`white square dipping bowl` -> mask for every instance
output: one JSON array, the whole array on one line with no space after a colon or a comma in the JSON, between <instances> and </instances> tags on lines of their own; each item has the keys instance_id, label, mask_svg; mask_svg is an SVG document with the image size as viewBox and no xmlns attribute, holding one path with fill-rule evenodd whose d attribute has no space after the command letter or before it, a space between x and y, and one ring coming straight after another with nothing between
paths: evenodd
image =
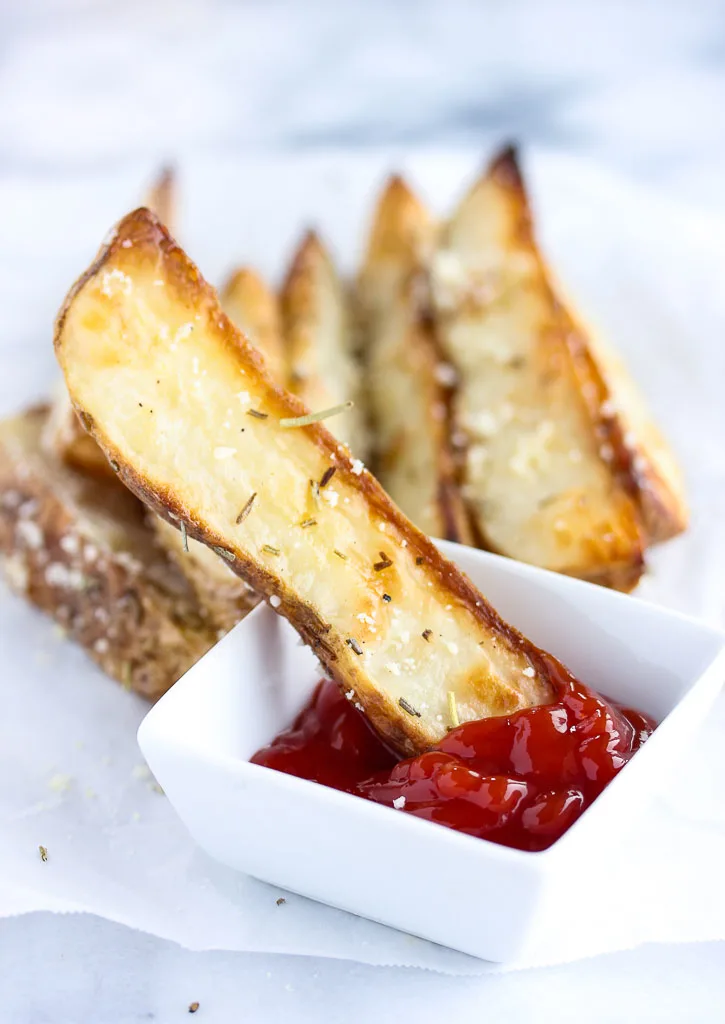
<instances>
[{"instance_id":1,"label":"white square dipping bowl","mask_svg":"<svg viewBox=\"0 0 725 1024\"><path fill-rule=\"evenodd\" d=\"M369 801L250 763L249 758L292 722L321 676L318 662L287 623L264 605L255 610L190 670L151 710L139 728L138 740L148 764L195 840L214 858L234 868L297 893L487 960L506 961L525 956L527 946L556 928L557 903L570 880L585 874L603 884L627 854L626 831L652 788L671 767L718 693L725 671L725 636L703 624L622 594L459 545L440 542L440 549L463 569L505 619L562 660L582 680L605 695L650 713L660 724L648 742L566 834L543 853L522 852L462 834Z\"/></svg>"}]
</instances>

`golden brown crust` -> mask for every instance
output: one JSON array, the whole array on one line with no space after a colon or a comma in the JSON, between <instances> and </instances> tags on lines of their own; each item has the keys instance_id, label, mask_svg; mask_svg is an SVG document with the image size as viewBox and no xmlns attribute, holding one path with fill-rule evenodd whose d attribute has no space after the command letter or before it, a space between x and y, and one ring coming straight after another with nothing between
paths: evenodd
<instances>
[{"instance_id":1,"label":"golden brown crust","mask_svg":"<svg viewBox=\"0 0 725 1024\"><path fill-rule=\"evenodd\" d=\"M509 148L499 155L461 203L446 228L442 248L434 259L432 275L438 335L460 378L454 401L457 432L466 440L463 494L473 515L479 540L490 549L551 569L623 589L632 589L641 574L646 536L621 453L620 438L600 413L596 367L572 318L551 287L550 276L535 241L527 195L514 150Z\"/></svg>"},{"instance_id":2,"label":"golden brown crust","mask_svg":"<svg viewBox=\"0 0 725 1024\"><path fill-rule=\"evenodd\" d=\"M421 276L433 239L434 226L425 208L399 175L389 179L378 201L365 257L358 276L358 300L363 325L368 376L368 398L376 444L374 471L392 498L420 529L429 535L470 544L471 530L457 480L457 469L450 444L450 370L439 353L434 329L421 304Z\"/></svg>"},{"instance_id":3,"label":"golden brown crust","mask_svg":"<svg viewBox=\"0 0 725 1024\"><path fill-rule=\"evenodd\" d=\"M289 373L282 335L281 313L277 298L258 273L249 266L237 269L232 273L221 291L220 301L225 313L262 353L273 376L282 384L287 385Z\"/></svg>"},{"instance_id":4,"label":"golden brown crust","mask_svg":"<svg viewBox=\"0 0 725 1024\"><path fill-rule=\"evenodd\" d=\"M361 372L354 355L355 346L353 312L349 298L328 250L313 230L305 234L292 259L280 296L288 362L290 390L311 410L316 411L351 402L353 406L330 420L329 427L336 437L348 445L359 458L367 459L368 436L361 383Z\"/></svg>"},{"instance_id":5,"label":"golden brown crust","mask_svg":"<svg viewBox=\"0 0 725 1024\"><path fill-rule=\"evenodd\" d=\"M153 535L145 522L145 508L116 480L94 480L53 462L41 449L40 438L48 410L40 408L0 424L0 554L5 575L13 588L50 616L74 639L107 674L151 701L158 698L207 651L216 639L191 591L176 568L154 544Z\"/></svg>"},{"instance_id":6,"label":"golden brown crust","mask_svg":"<svg viewBox=\"0 0 725 1024\"><path fill-rule=\"evenodd\" d=\"M390 744L405 753L427 748L445 733L446 689L455 693L462 721L551 700L551 683L540 651L501 619L469 582L398 510L375 479L360 466L320 423L287 430L280 421L305 413L302 402L275 386L259 356L221 311L214 292L152 214L143 208L127 216L89 269L72 288L56 321L55 346L72 398L86 425L107 453L125 484L168 521L183 521L190 536L224 552L235 572L287 617ZM324 492L314 514L309 511L315 492L310 480ZM419 714L407 714L397 700L402 696ZM224 429L234 444L220 444ZM422 635L430 627L433 644ZM334 487L327 474L334 467Z\"/></svg>"}]
</instances>

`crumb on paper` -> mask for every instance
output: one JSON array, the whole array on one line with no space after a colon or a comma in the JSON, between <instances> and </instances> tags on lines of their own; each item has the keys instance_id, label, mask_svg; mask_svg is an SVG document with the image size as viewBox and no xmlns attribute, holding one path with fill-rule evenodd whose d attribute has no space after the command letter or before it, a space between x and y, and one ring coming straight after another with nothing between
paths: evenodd
<instances>
[{"instance_id":1,"label":"crumb on paper","mask_svg":"<svg viewBox=\"0 0 725 1024\"><path fill-rule=\"evenodd\" d=\"M149 784L150 790L159 794L164 795L164 791L158 782L154 781Z\"/></svg>"},{"instance_id":2,"label":"crumb on paper","mask_svg":"<svg viewBox=\"0 0 725 1024\"><path fill-rule=\"evenodd\" d=\"M47 862L48 858L48 851L46 847L40 844L38 848L39 852L40 858L42 862Z\"/></svg>"},{"instance_id":3,"label":"crumb on paper","mask_svg":"<svg viewBox=\"0 0 725 1024\"><path fill-rule=\"evenodd\" d=\"M286 901L287 902L285 897L278 897L276 901L276 906L280 906L286 904Z\"/></svg>"},{"instance_id":4,"label":"crumb on paper","mask_svg":"<svg viewBox=\"0 0 725 1024\"><path fill-rule=\"evenodd\" d=\"M189 1004L188 1011L190 1014L196 1013L200 1005L198 1001L194 1001Z\"/></svg>"},{"instance_id":5,"label":"crumb on paper","mask_svg":"<svg viewBox=\"0 0 725 1024\"><path fill-rule=\"evenodd\" d=\"M49 786L52 791L60 793L67 792L70 788L73 780L71 776L66 774L56 773L51 778L49 781Z\"/></svg>"}]
</instances>

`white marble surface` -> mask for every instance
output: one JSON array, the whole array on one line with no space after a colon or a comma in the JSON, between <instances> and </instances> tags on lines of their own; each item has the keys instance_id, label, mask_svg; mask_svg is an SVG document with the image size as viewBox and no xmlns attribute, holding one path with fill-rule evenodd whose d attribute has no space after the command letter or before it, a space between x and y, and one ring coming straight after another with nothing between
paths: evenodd
<instances>
[{"instance_id":1,"label":"white marble surface","mask_svg":"<svg viewBox=\"0 0 725 1024\"><path fill-rule=\"evenodd\" d=\"M725 170L725 7L721 0L438 0L360 0L356 2L273 0L240 3L211 0L28 0L0 5L0 174L17 172L37 178L134 163L147 167L170 156L180 158L206 150L220 153L265 147L297 149L432 146L479 148L487 138L515 136L535 144L565 148L619 168L644 181L669 184L698 202L724 205L722 183Z\"/></svg>"},{"instance_id":2,"label":"white marble surface","mask_svg":"<svg viewBox=\"0 0 725 1024\"><path fill-rule=\"evenodd\" d=\"M28 244L5 288L23 295L33 251L43 249L44 221L33 213L57 193L58 217L72 231L71 211L63 209L64 187L82 181L91 190L117 180L140 181L163 159L225 158L272 149L312 155L329 150L405 152L409 149L466 148L476 153L492 140L511 137L588 157L705 210L725 210L725 7L721 0L558 0L491 2L276 2L236 3L219 0L26 0L21 4L0 3L0 248L5 204L24 205ZM199 1021L390 1021L413 1015L420 1021L485 1013L488 1020L713 1021L725 1017L724 946L654 947L555 969L473 979L297 958L219 953L196 954L94 919L33 916L0 923L0 1021L24 1024L183 1020L190 1001L200 1000Z\"/></svg>"}]
</instances>

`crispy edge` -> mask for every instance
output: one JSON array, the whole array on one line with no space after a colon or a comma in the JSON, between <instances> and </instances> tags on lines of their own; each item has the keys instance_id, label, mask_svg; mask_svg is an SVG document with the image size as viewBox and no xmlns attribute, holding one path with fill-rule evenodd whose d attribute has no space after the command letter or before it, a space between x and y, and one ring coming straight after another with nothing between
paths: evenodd
<instances>
[{"instance_id":1,"label":"crispy edge","mask_svg":"<svg viewBox=\"0 0 725 1024\"><path fill-rule=\"evenodd\" d=\"M0 436L0 551L8 583L22 596L55 620L106 674L150 701L155 701L211 647L216 637L206 624L190 590L175 595L162 589L135 558L101 548L97 538L84 535L81 514L67 505L42 473L13 459ZM41 422L47 416L48 408L38 406L23 415ZM121 498L136 502L116 481ZM179 577L171 562L165 570L171 578ZM111 490L110 481L98 485ZM139 526L144 512L139 504Z\"/></svg>"},{"instance_id":2,"label":"crispy edge","mask_svg":"<svg viewBox=\"0 0 725 1024\"><path fill-rule=\"evenodd\" d=\"M375 322L385 316L387 302L380 303L375 284L377 276L391 271L398 277L392 301L404 304L410 309L410 323L403 345L404 349L416 353L418 365L426 368L427 378L424 385L431 395L427 429L436 435L437 457L433 485L440 538L471 545L473 538L468 514L459 486L460 469L452 447L452 388L442 385L437 372L445 362L433 320L419 300L420 287L435 228L427 209L402 176L394 173L389 178L378 198L363 260L357 275L357 305L365 335L369 385L371 347L375 345ZM373 468L385 475L386 453L377 449ZM368 399L375 434L375 402ZM442 419L436 414L441 408L445 411Z\"/></svg>"},{"instance_id":3,"label":"crispy edge","mask_svg":"<svg viewBox=\"0 0 725 1024\"><path fill-rule=\"evenodd\" d=\"M141 208L127 215L119 224L112 238L102 246L95 260L71 287L56 318L54 337L55 351L64 370L64 322L79 293L115 256L127 240L137 257L143 251L155 259L158 273L164 272L183 303L206 312L219 344L234 357L244 359L248 375L251 370L261 378L280 414L293 417L305 414L306 408L295 396L279 388L268 373L260 356L219 308L216 293L150 210ZM280 597L279 613L288 619L342 688L352 685L365 696L366 714L391 746L408 755L430 747L432 740L415 718L399 712L365 677L350 657L343 641L328 636L329 626L322 621L315 608L298 600L264 567L237 549L230 567L253 589L267 598ZM407 542L407 558L421 558L431 581L452 595L483 629L503 639L511 649L527 659L536 668L537 703L546 703L552 696L549 666L552 659L509 624L505 622L458 568L442 556L436 547L400 512L371 473L352 474L352 468L338 462L338 471L364 496L374 516L391 524L397 534ZM75 405L86 427L117 465L120 478L142 501L177 528L182 519L190 536L211 547L228 546L228 540L213 532L203 521L195 521L174 490L153 487L134 467L80 404ZM319 421L301 428L326 460L339 452L339 443Z\"/></svg>"}]
</instances>

